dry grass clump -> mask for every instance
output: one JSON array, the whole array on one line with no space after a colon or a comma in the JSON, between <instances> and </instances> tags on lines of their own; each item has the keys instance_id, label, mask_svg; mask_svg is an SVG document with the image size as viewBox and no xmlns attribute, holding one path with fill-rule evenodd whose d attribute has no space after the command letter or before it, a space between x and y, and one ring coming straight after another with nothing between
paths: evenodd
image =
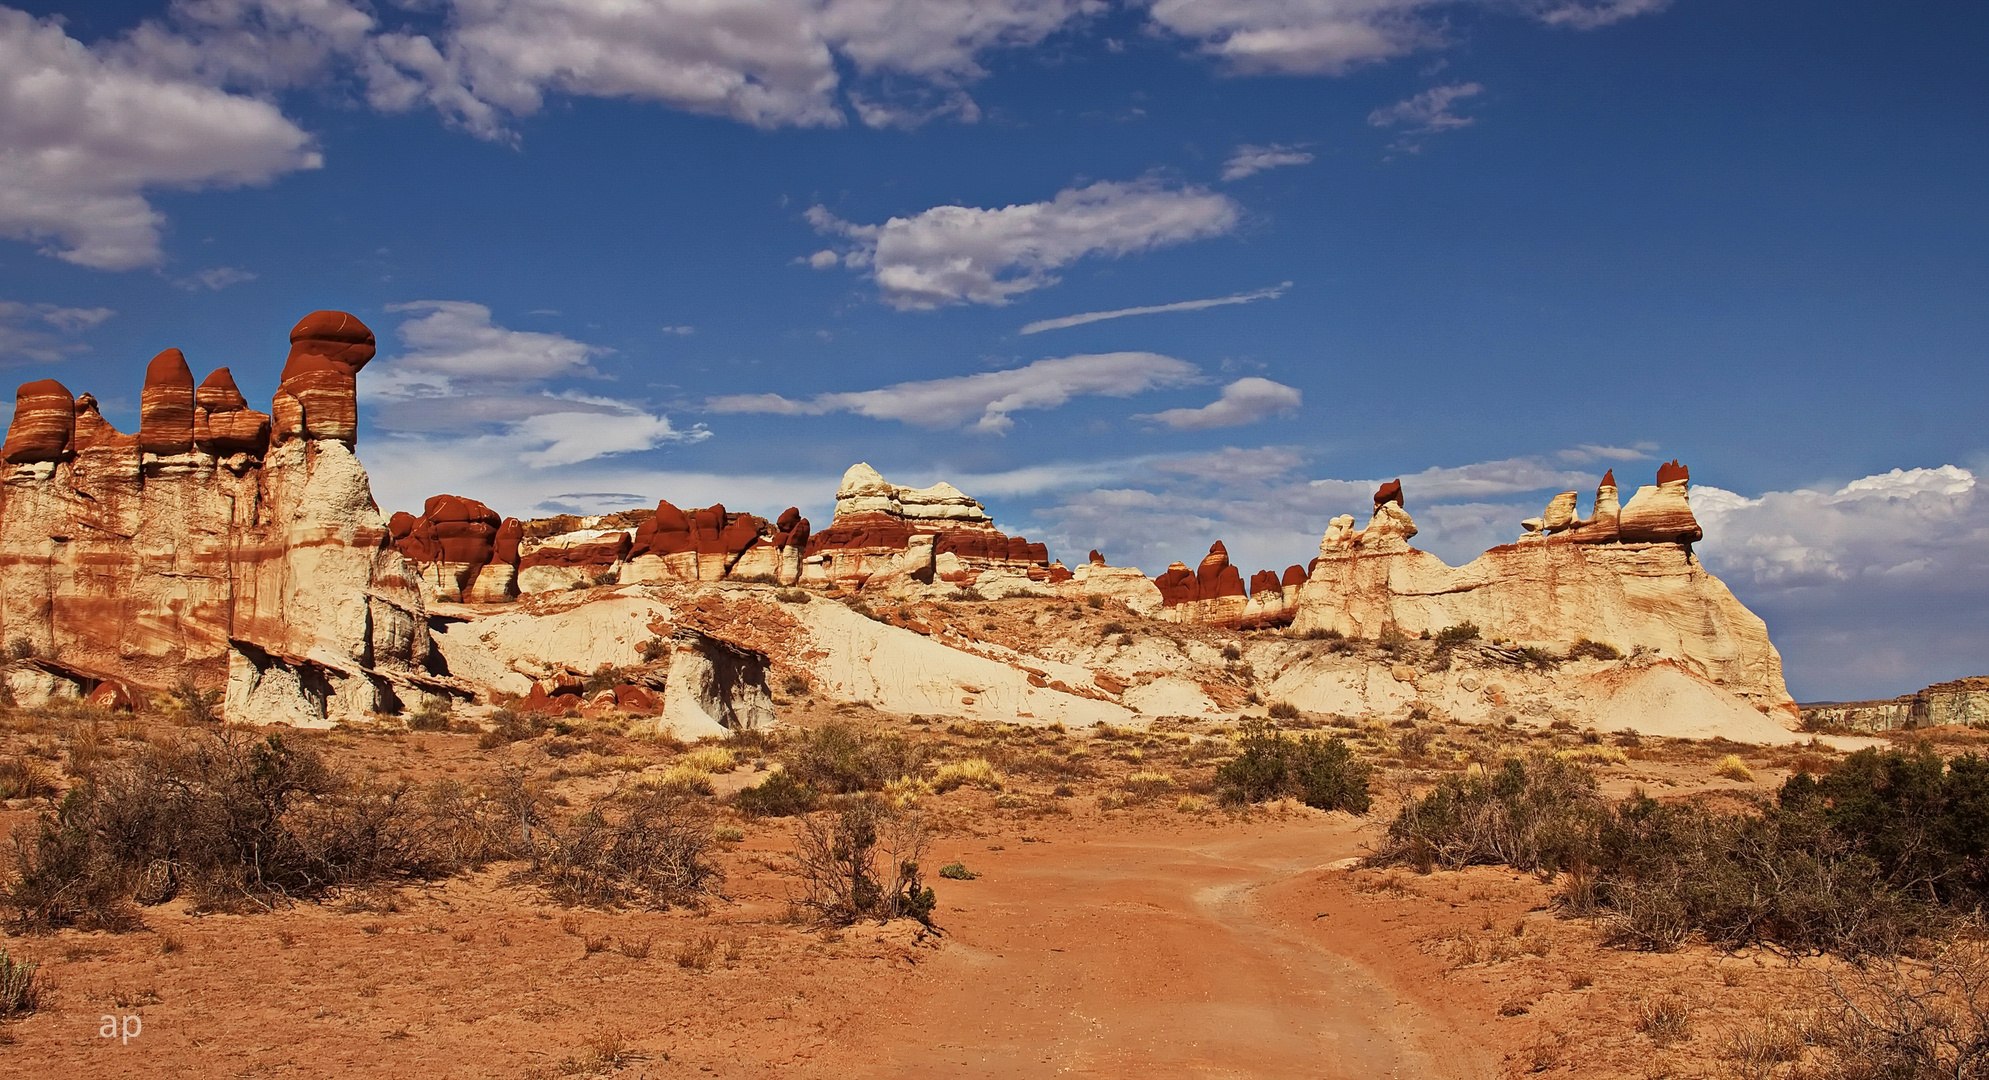
<instances>
[{"instance_id":1,"label":"dry grass clump","mask_svg":"<svg viewBox=\"0 0 1989 1080\"><path fill-rule=\"evenodd\" d=\"M677 758L671 763L678 767L697 770L707 774L729 772L737 766L737 756L734 750L728 747L714 744L702 744Z\"/></svg>"},{"instance_id":2,"label":"dry grass clump","mask_svg":"<svg viewBox=\"0 0 1989 1080\"><path fill-rule=\"evenodd\" d=\"M1627 764L1629 759L1624 750L1613 746L1593 745L1581 746L1557 751L1555 755L1559 760L1595 764Z\"/></svg>"},{"instance_id":3,"label":"dry grass clump","mask_svg":"<svg viewBox=\"0 0 1989 1080\"><path fill-rule=\"evenodd\" d=\"M971 784L992 791L1000 791L1006 779L984 758L971 758L942 765L934 772L930 787L936 792L943 793Z\"/></svg>"},{"instance_id":4,"label":"dry grass clump","mask_svg":"<svg viewBox=\"0 0 1989 1080\"><path fill-rule=\"evenodd\" d=\"M786 771L797 781L823 793L840 794L879 790L899 777L920 775L925 759L924 748L901 737L865 732L841 721L833 721L782 742L777 754Z\"/></svg>"},{"instance_id":5,"label":"dry grass clump","mask_svg":"<svg viewBox=\"0 0 1989 1080\"><path fill-rule=\"evenodd\" d=\"M1662 1048L1688 1040L1692 1037L1689 1001L1682 995L1675 992L1667 992L1652 995L1640 996L1632 1002L1631 1015L1633 1025L1638 1032L1649 1037L1654 1045Z\"/></svg>"},{"instance_id":6,"label":"dry grass clump","mask_svg":"<svg viewBox=\"0 0 1989 1080\"><path fill-rule=\"evenodd\" d=\"M1130 794L1138 798L1150 798L1165 794L1174 788L1175 783L1171 775L1163 772L1151 771L1138 771L1128 775L1122 782L1121 787Z\"/></svg>"},{"instance_id":7,"label":"dry grass clump","mask_svg":"<svg viewBox=\"0 0 1989 1080\"><path fill-rule=\"evenodd\" d=\"M1752 771L1739 755L1729 753L1720 758L1714 770L1717 776L1741 782L1752 782L1754 778Z\"/></svg>"},{"instance_id":8,"label":"dry grass clump","mask_svg":"<svg viewBox=\"0 0 1989 1080\"><path fill-rule=\"evenodd\" d=\"M14 1019L32 1013L38 1007L40 995L46 980L40 973L40 964L23 958L12 958L4 947L0 947L0 1020Z\"/></svg>"}]
</instances>

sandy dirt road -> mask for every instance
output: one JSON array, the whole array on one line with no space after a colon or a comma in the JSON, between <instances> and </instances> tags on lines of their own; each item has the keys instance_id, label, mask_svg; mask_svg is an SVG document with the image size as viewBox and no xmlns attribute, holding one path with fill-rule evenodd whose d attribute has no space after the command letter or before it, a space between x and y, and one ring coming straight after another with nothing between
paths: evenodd
<instances>
[{"instance_id":1,"label":"sandy dirt road","mask_svg":"<svg viewBox=\"0 0 1989 1080\"><path fill-rule=\"evenodd\" d=\"M941 908L949 943L916 977L905 999L920 1006L884 1020L868 1041L879 1055L868 1075L985 1077L1070 1076L1205 1077L1474 1077L1498 1075L1494 1056L1473 1048L1435 1004L1333 945L1359 931L1358 913L1310 911L1295 884L1318 879L1323 864L1358 853L1354 823L1314 815L1301 820L1195 832L1097 837L1071 836L990 851L959 848L957 854L986 875L950 891L963 902Z\"/></svg>"}]
</instances>

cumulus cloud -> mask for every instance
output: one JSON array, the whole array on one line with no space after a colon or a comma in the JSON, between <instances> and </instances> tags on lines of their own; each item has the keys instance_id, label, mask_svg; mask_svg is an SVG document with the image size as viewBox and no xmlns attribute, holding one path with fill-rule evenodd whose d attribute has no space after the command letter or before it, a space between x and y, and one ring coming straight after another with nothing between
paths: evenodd
<instances>
[{"instance_id":1,"label":"cumulus cloud","mask_svg":"<svg viewBox=\"0 0 1989 1080\"><path fill-rule=\"evenodd\" d=\"M1246 144L1238 146L1225 165L1220 177L1224 181L1235 181L1276 167L1308 164L1315 159L1312 153L1279 144L1261 146Z\"/></svg>"},{"instance_id":2,"label":"cumulus cloud","mask_svg":"<svg viewBox=\"0 0 1989 1080\"><path fill-rule=\"evenodd\" d=\"M1052 200L994 208L941 206L874 225L846 222L818 204L806 216L819 232L850 241L842 260L847 267L867 269L885 302L903 311L967 303L1001 306L1017 295L1057 283L1055 271L1088 255L1118 256L1225 234L1236 229L1241 211L1229 197L1196 187L1171 188L1154 181L1102 182L1061 191ZM826 266L818 252L810 263Z\"/></svg>"},{"instance_id":3,"label":"cumulus cloud","mask_svg":"<svg viewBox=\"0 0 1989 1080\"><path fill-rule=\"evenodd\" d=\"M1135 417L1179 430L1206 430L1250 424L1278 415L1289 415L1302 405L1302 394L1298 389L1259 377L1247 377L1227 384L1216 401L1199 408L1179 408Z\"/></svg>"},{"instance_id":4,"label":"cumulus cloud","mask_svg":"<svg viewBox=\"0 0 1989 1080\"><path fill-rule=\"evenodd\" d=\"M126 57L93 50L67 35L59 22L0 7L0 127L7 143L0 153L0 236L36 243L45 254L97 269L121 270L158 264L163 216L145 199L145 191L160 188L187 190L266 183L288 172L319 167L322 162L309 137L270 103L150 69Z\"/></svg>"},{"instance_id":5,"label":"cumulus cloud","mask_svg":"<svg viewBox=\"0 0 1989 1080\"><path fill-rule=\"evenodd\" d=\"M410 438L438 452L465 447L514 468L547 469L704 438L709 434L701 428L679 431L666 416L625 400L552 388L555 380L599 377L591 362L613 351L554 333L513 330L495 323L487 306L470 302L428 300L389 305L388 310L409 315L395 331L405 348L369 368L360 390L377 426L389 435Z\"/></svg>"},{"instance_id":6,"label":"cumulus cloud","mask_svg":"<svg viewBox=\"0 0 1989 1080\"><path fill-rule=\"evenodd\" d=\"M64 307L48 303L32 304L0 300L0 361L21 361L52 364L89 348L75 337L82 331L99 324L116 314L106 307L86 308Z\"/></svg>"},{"instance_id":7,"label":"cumulus cloud","mask_svg":"<svg viewBox=\"0 0 1989 1080\"><path fill-rule=\"evenodd\" d=\"M1234 74L1339 75L1363 65L1446 44L1441 12L1465 2L1511 9L1510 0L1318 0L1294 3L1289 0L1148 0L1153 28L1191 40ZM1548 25L1588 30L1663 8L1668 0L1522 0L1517 10Z\"/></svg>"},{"instance_id":8,"label":"cumulus cloud","mask_svg":"<svg viewBox=\"0 0 1989 1080\"><path fill-rule=\"evenodd\" d=\"M1150 352L1118 352L1043 359L1018 368L931 380L906 382L875 390L820 394L803 401L772 394L740 395L712 398L706 405L712 412L813 415L842 412L932 427L970 426L977 431L1002 435L1013 428L1012 412L1057 408L1077 396L1126 397L1160 388L1177 387L1201 381L1199 370L1185 361Z\"/></svg>"},{"instance_id":9,"label":"cumulus cloud","mask_svg":"<svg viewBox=\"0 0 1989 1080\"><path fill-rule=\"evenodd\" d=\"M1215 307L1251 303L1259 300L1279 298L1293 283L1286 281L1277 286L1223 297L1167 303L1077 314L1032 322L1022 327L1019 332L1026 335L1095 322L1139 315L1202 310Z\"/></svg>"},{"instance_id":10,"label":"cumulus cloud","mask_svg":"<svg viewBox=\"0 0 1989 1080\"><path fill-rule=\"evenodd\" d=\"M1801 700L1855 699L1907 693L1936 681L1986 672L1983 657L1989 656L1989 627L1980 616L1989 606L1989 496L1976 472L1952 464L1934 468L1896 469L1833 487L1764 493L1751 499L1713 487L1694 486L1691 502L1708 535L1696 549L1703 561L1764 619L1782 652L1791 689Z\"/></svg>"}]
</instances>

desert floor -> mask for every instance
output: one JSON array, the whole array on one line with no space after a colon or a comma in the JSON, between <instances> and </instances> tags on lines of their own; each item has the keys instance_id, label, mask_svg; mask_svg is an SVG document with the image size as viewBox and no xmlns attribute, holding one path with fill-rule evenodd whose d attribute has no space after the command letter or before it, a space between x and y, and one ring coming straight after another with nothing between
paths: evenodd
<instances>
[{"instance_id":1,"label":"desert floor","mask_svg":"<svg viewBox=\"0 0 1989 1080\"><path fill-rule=\"evenodd\" d=\"M1324 813L1289 801L1230 811L1202 799L1128 797L1124 772L1169 768L1181 793L1208 787L1189 735L976 730L958 736L874 714L839 718L1010 762L1002 792L967 787L923 801L934 836L926 867L959 861L979 878L937 880L936 933L908 920L835 929L809 925L794 913L793 819L722 816L745 836L721 845L721 893L696 909L612 911L563 907L509 877L506 867L250 914L194 914L173 903L145 909L142 930L0 937L0 947L42 962L51 985L37 1013L0 1027L0 1061L10 1075L60 1077L1041 1076L1264 1077L1731 1076L1749 1034L1821 1002L1828 965L1819 959L1689 948L1661 956L1610 947L1608 926L1557 916L1551 883L1493 867L1431 874L1356 868L1402 796L1455 764L1450 758L1386 759L1371 814ZM345 767L415 779L474 775L500 758L528 768L567 767L575 799L617 780L549 754L552 737L489 749L472 734L334 732L306 737ZM1599 767L1607 791L1771 791L1786 773L1790 751L1758 751L1749 784L1714 777L1714 758L1734 748L1677 743ZM590 760L652 771L683 750L603 736ZM1032 775L1027 766L1090 744L1088 776ZM1451 731L1445 738L1573 743L1573 734ZM711 778L719 797L758 779L751 762ZM1646 1021L1654 1002L1676 1002L1683 1022L1655 1031ZM0 826L31 820L38 806L15 799ZM119 731L132 745L157 733Z\"/></svg>"}]
</instances>

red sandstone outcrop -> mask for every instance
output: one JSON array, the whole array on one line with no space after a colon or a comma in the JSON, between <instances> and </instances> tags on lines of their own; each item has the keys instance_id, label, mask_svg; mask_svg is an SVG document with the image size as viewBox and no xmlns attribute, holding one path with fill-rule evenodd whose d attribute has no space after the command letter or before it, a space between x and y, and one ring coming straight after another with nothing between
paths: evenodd
<instances>
[{"instance_id":1,"label":"red sandstone outcrop","mask_svg":"<svg viewBox=\"0 0 1989 1080\"><path fill-rule=\"evenodd\" d=\"M1412 636L1470 622L1486 636L1562 652L1583 638L1605 642L1625 651L1646 650L1681 663L1697 675L1777 716L1794 717L1779 658L1763 623L1700 565L1689 548L1702 534L1687 505L1685 469L1673 462L1660 471L1661 484L1643 488L1616 520L1614 474L1605 476L1593 516L1575 522L1572 494L1558 495L1543 518L1528 521L1528 535L1456 569L1405 542L1416 530L1398 502L1380 503L1366 531L1353 532L1351 516L1333 519L1297 601L1294 630L1333 630L1352 637L1377 638L1390 629Z\"/></svg>"},{"instance_id":2,"label":"red sandstone outcrop","mask_svg":"<svg viewBox=\"0 0 1989 1080\"><path fill-rule=\"evenodd\" d=\"M249 410L225 370L195 386L182 354L168 349L149 364L140 394L140 432L121 434L100 415L93 397L71 398L61 384L45 379L21 387L0 473L0 638L26 641L35 653L137 688L166 688L190 677L197 685L227 688L225 711L234 720L309 723L399 709L408 699L463 689L429 672L429 637L421 596L405 560L392 548L362 467L351 451L352 375L372 354L372 333L350 315L322 311L306 318L292 334L291 364L326 365L342 376L329 399L321 384L287 376L277 404L295 419L283 445L267 446L268 418Z\"/></svg>"},{"instance_id":3,"label":"red sandstone outcrop","mask_svg":"<svg viewBox=\"0 0 1989 1080\"><path fill-rule=\"evenodd\" d=\"M632 548L632 537L626 530L583 529L546 538L534 544L528 540L521 543L516 586L520 593L560 592L579 583L618 578Z\"/></svg>"},{"instance_id":4,"label":"red sandstone outcrop","mask_svg":"<svg viewBox=\"0 0 1989 1080\"><path fill-rule=\"evenodd\" d=\"M655 512L634 534L628 569L622 574L622 581L718 581L727 579L790 583L798 573L799 549L788 555L797 534L805 544L808 524L794 507L783 514L778 529L756 515L729 513L722 504L685 511L662 499ZM798 571L782 580L783 563L793 563Z\"/></svg>"},{"instance_id":5,"label":"red sandstone outcrop","mask_svg":"<svg viewBox=\"0 0 1989 1080\"><path fill-rule=\"evenodd\" d=\"M53 379L44 379L23 384L17 391L17 402L1 456L10 464L26 464L62 461L69 456L75 429L75 399L63 384Z\"/></svg>"},{"instance_id":6,"label":"red sandstone outcrop","mask_svg":"<svg viewBox=\"0 0 1989 1080\"><path fill-rule=\"evenodd\" d=\"M1288 624L1296 597L1296 582L1288 583L1296 571L1299 583L1303 581L1303 568L1292 567L1282 576L1267 569L1252 574L1247 592L1239 570L1230 563L1225 545L1218 540L1192 574L1183 563L1172 563L1167 571L1153 580L1164 605L1158 616L1169 621L1246 628L1275 626Z\"/></svg>"},{"instance_id":7,"label":"red sandstone outcrop","mask_svg":"<svg viewBox=\"0 0 1989 1080\"><path fill-rule=\"evenodd\" d=\"M426 595L445 602L486 602L479 598L500 601L515 595L517 546L515 538L509 547L510 562L498 559L497 540L504 521L484 503L460 496L438 495L427 500L420 518L401 512L389 519L389 531L397 551L418 566Z\"/></svg>"}]
</instances>

